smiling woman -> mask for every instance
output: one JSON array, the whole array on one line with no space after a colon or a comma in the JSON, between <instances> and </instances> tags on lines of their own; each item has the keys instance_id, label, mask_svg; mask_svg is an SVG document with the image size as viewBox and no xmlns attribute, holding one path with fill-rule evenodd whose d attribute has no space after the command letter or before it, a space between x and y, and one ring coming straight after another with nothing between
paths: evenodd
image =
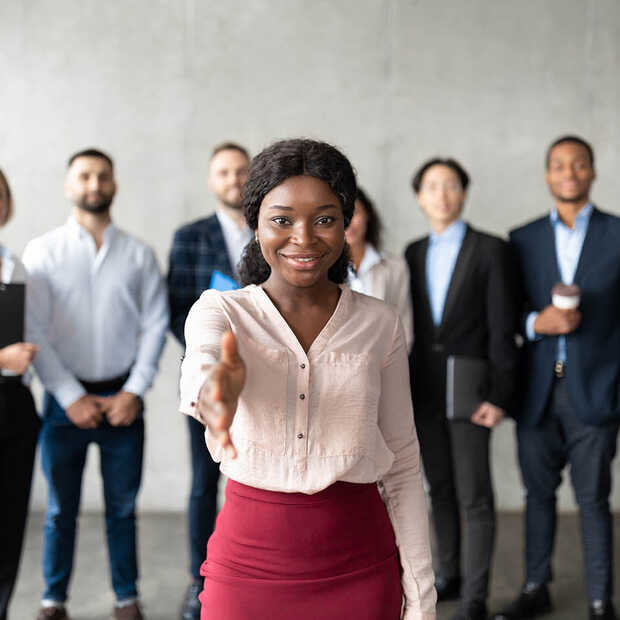
<instances>
[{"instance_id":1,"label":"smiling woman","mask_svg":"<svg viewBox=\"0 0 620 620\"><path fill-rule=\"evenodd\" d=\"M205 443L227 477L226 501L208 545L207 558L200 573L206 577L202 600L202 619L237 620L256 618L308 620L312 619L435 620L435 599L425 503L408 378L407 347L397 311L378 299L353 292L344 284L349 262L344 232L353 214L356 191L355 175L347 158L329 144L305 140L278 141L255 158L250 167L243 197L244 214L256 238L247 248L239 268L246 288L225 292L206 290L190 311L185 328L187 348L182 368L180 409L206 425ZM378 493L378 481L383 482L385 504Z\"/></svg>"},{"instance_id":2,"label":"smiling woman","mask_svg":"<svg viewBox=\"0 0 620 620\"><path fill-rule=\"evenodd\" d=\"M290 226L290 204L276 204L288 201L298 188L306 190L306 199L311 192L310 184L319 189L318 202L312 206L332 211L320 214L340 220L322 228L327 232L339 236L341 245L339 254L328 270L329 281L338 284L343 283L347 277L349 261L349 253L344 241L344 230L351 220L354 211L355 177L349 161L338 151L328 144L308 140L297 139L278 142L264 150L252 163L253 174L248 179L244 187L244 211L248 224L256 233L254 241L247 246L239 267L242 284L262 284L271 274L271 266L264 256L258 241L264 237L258 229L265 224L260 221L259 214L263 200L267 199L272 211L281 206L280 213L270 213L271 217L276 219L271 229ZM295 229L299 231L299 219ZM265 229L266 241L269 235ZM314 230L321 228L319 223Z\"/></svg>"}]
</instances>

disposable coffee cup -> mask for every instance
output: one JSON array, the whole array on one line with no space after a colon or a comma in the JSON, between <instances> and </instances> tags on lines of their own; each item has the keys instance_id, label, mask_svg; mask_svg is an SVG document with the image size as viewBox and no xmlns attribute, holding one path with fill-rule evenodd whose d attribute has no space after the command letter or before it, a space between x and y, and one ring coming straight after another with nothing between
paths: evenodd
<instances>
[{"instance_id":1,"label":"disposable coffee cup","mask_svg":"<svg viewBox=\"0 0 620 620\"><path fill-rule=\"evenodd\" d=\"M579 307L580 301L580 288L576 285L568 285L561 283L557 283L552 289L552 302L553 306L559 309L566 310L575 309Z\"/></svg>"}]
</instances>

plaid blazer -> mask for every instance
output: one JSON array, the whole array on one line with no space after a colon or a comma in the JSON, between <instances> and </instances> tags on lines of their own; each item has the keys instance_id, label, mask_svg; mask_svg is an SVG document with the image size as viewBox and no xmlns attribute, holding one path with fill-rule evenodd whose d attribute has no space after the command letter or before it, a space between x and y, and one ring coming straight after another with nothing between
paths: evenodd
<instances>
[{"instance_id":1,"label":"plaid blazer","mask_svg":"<svg viewBox=\"0 0 620 620\"><path fill-rule=\"evenodd\" d=\"M215 214L180 227L175 233L169 256L169 268L167 277L170 311L171 331L180 343L185 347L184 326L189 310L205 289L209 288L213 271L217 270L233 278L234 276L221 226Z\"/></svg>"}]
</instances>

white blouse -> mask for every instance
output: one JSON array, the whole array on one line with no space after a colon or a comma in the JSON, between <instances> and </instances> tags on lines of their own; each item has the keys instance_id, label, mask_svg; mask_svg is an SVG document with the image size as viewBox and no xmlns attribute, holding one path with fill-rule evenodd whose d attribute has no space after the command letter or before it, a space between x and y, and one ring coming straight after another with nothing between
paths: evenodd
<instances>
[{"instance_id":1,"label":"white blouse","mask_svg":"<svg viewBox=\"0 0 620 620\"><path fill-rule=\"evenodd\" d=\"M357 272L349 271L349 284L352 290L381 299L393 306L398 310L405 334L408 352L412 347L414 337L413 330L413 312L410 291L410 278L408 266L403 258L384 253L380 253L370 244L366 244L364 255Z\"/></svg>"},{"instance_id":2,"label":"white blouse","mask_svg":"<svg viewBox=\"0 0 620 620\"><path fill-rule=\"evenodd\" d=\"M379 300L343 288L337 307L307 353L264 290L253 285L232 292L205 291L190 311L185 328L187 348L182 366L180 411L198 418L195 407L200 389L211 366L219 359L221 334L230 329L236 334L239 351L247 367L246 381L230 433L239 455L235 460L223 453L216 440L206 431L206 442L214 459L221 462L221 471L236 481L262 489L284 492L316 493L335 482L371 483L382 480L387 508L395 533L402 565L406 620L435 618L435 593L429 541L427 510L422 483L419 450L411 403L408 362L404 333L396 310Z\"/></svg>"}]
</instances>

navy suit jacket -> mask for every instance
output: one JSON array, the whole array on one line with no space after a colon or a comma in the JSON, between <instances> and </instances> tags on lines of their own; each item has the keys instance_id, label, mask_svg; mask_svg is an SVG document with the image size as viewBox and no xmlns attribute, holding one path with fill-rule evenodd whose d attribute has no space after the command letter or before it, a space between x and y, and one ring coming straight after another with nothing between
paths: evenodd
<instances>
[{"instance_id":1,"label":"navy suit jacket","mask_svg":"<svg viewBox=\"0 0 620 620\"><path fill-rule=\"evenodd\" d=\"M199 298L203 291L209 288L213 271L217 270L230 277L234 276L221 226L216 214L180 227L175 233L169 257L168 286L171 321L171 330L179 342L185 347L184 326L188 313L195 301Z\"/></svg>"},{"instance_id":2,"label":"navy suit jacket","mask_svg":"<svg viewBox=\"0 0 620 620\"><path fill-rule=\"evenodd\" d=\"M581 323L575 331L567 336L567 351L566 380L576 415L584 424L601 425L620 422L620 218L594 208L591 216L574 280L581 290ZM548 215L510 232L510 241L520 270L524 317L531 311L540 311L551 303L551 287L561 280L555 249L555 234ZM518 422L528 426L536 425L540 421L549 399L554 377L553 367L557 352L558 336L545 336L534 342L524 340L522 399L518 413Z\"/></svg>"}]
</instances>

